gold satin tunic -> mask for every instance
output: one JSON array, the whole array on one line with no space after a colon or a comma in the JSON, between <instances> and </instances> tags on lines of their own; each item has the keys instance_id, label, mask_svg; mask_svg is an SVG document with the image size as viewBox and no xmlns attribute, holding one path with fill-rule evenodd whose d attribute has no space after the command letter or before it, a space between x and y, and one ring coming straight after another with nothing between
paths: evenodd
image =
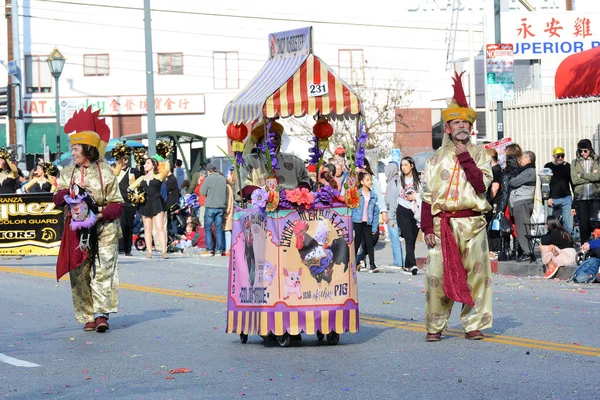
<instances>
[{"instance_id":1,"label":"gold satin tunic","mask_svg":"<svg viewBox=\"0 0 600 400\"><path fill-rule=\"evenodd\" d=\"M436 245L428 250L426 270L426 328L429 333L438 333L446 329L454 302L445 295L443 289L444 259L442 253L440 237L440 218L435 216L441 212L451 212L469 210L483 213L479 216L450 219L450 227L457 242L463 264L467 272L467 283L475 303L474 307L463 305L460 316L465 332L484 329L492 327L492 307L491 270L487 238L486 220L483 214L492 209L483 192L479 194L467 180L465 173L456 157L454 143L448 142L437 151L426 163L423 178L423 188L422 199L431 205ZM491 184L492 178L491 159L483 147L468 143L467 150L483 174L483 179L486 189Z\"/></svg>"},{"instance_id":2,"label":"gold satin tunic","mask_svg":"<svg viewBox=\"0 0 600 400\"><path fill-rule=\"evenodd\" d=\"M95 276L93 276L91 265L89 258L79 267L70 272L70 279L76 320L82 324L94 321L94 313L116 313L118 309L118 292L119 288L118 269L118 240L122 236L119 219L112 221L101 220L97 225L99 244L99 253L95 268ZM85 187L91 197L95 200L99 207L103 207L111 203L123 203L117 180L109 166L102 162L97 162L82 170L81 166L71 165L62 169L57 190L68 189L74 184Z\"/></svg>"}]
</instances>

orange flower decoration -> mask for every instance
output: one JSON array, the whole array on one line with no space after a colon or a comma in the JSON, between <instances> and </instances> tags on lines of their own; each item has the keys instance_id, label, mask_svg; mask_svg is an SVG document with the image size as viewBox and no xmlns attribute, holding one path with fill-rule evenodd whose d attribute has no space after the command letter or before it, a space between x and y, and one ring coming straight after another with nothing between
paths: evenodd
<instances>
[{"instance_id":1,"label":"orange flower decoration","mask_svg":"<svg viewBox=\"0 0 600 400\"><path fill-rule=\"evenodd\" d=\"M353 187L347 189L345 195L345 201L348 207L351 208L358 208L360 204L360 195L358 189L359 188Z\"/></svg>"}]
</instances>

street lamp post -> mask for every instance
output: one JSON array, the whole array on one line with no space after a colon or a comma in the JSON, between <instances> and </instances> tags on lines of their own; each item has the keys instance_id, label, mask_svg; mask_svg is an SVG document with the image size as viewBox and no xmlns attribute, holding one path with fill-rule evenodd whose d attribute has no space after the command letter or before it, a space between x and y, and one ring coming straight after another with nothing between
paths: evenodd
<instances>
[{"instance_id":1,"label":"street lamp post","mask_svg":"<svg viewBox=\"0 0 600 400\"><path fill-rule=\"evenodd\" d=\"M59 84L58 82L63 70L64 65L66 60L56 47L52 52L46 61L47 61L50 71L55 80L55 103L56 121L57 155L57 160L60 164L61 151L60 138L60 115L59 92Z\"/></svg>"}]
</instances>

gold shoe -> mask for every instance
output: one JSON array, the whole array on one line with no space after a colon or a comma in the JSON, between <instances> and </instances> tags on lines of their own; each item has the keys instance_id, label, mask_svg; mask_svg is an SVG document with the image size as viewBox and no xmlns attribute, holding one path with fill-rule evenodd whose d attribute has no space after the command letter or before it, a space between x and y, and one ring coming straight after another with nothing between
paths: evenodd
<instances>
[{"instance_id":1,"label":"gold shoe","mask_svg":"<svg viewBox=\"0 0 600 400\"><path fill-rule=\"evenodd\" d=\"M163 259L168 259L169 257L167 253L165 252L164 251L162 255Z\"/></svg>"},{"instance_id":2,"label":"gold shoe","mask_svg":"<svg viewBox=\"0 0 600 400\"><path fill-rule=\"evenodd\" d=\"M149 259L153 258L152 257L152 253L150 252L148 252L146 257Z\"/></svg>"}]
</instances>

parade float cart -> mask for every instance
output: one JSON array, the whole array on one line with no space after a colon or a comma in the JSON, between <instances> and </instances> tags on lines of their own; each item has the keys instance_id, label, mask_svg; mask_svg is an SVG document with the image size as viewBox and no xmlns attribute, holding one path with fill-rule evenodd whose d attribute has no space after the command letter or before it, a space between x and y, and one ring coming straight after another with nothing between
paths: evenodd
<instances>
[{"instance_id":1,"label":"parade float cart","mask_svg":"<svg viewBox=\"0 0 600 400\"><path fill-rule=\"evenodd\" d=\"M303 209L280 209L270 212L249 208L236 210L233 225L227 303L227 333L238 333L242 343L246 343L249 334L257 334L264 338L275 335L280 346L287 347L293 337L302 333L316 334L319 340L326 338L329 344L337 344L341 333L359 331L358 291L351 217L351 210L344 202L327 206L319 204ZM312 53L312 27L268 35L270 58L254 79L226 106L223 115L224 124L230 126L249 125L278 118L311 116L332 119L357 119L361 114L361 104L357 94L322 61Z\"/></svg>"}]
</instances>

